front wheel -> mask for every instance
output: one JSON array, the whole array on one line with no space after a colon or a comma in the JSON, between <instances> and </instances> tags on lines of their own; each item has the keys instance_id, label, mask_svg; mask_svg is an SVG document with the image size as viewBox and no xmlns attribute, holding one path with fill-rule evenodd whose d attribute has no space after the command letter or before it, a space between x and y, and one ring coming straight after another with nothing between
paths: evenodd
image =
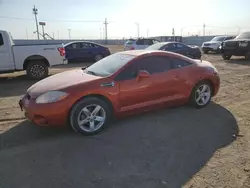
<instances>
[{"instance_id":1,"label":"front wheel","mask_svg":"<svg viewBox=\"0 0 250 188\"><path fill-rule=\"evenodd\" d=\"M209 82L205 81L202 81L196 85L193 89L190 97L190 101L193 106L197 108L201 108L204 107L210 103L212 95L212 88Z\"/></svg>"},{"instance_id":2,"label":"front wheel","mask_svg":"<svg viewBox=\"0 0 250 188\"><path fill-rule=\"evenodd\" d=\"M108 104L102 100L98 98L94 97L89 97L81 100L74 105L70 113L70 118L69 116L70 122L70 126L77 132L86 135L90 135L95 134L99 132L105 127L106 127L109 122L111 118L111 110Z\"/></svg>"},{"instance_id":3,"label":"front wheel","mask_svg":"<svg viewBox=\"0 0 250 188\"><path fill-rule=\"evenodd\" d=\"M36 80L39 80L44 78L48 76L48 66L42 61L36 60L38 61L30 62L27 67L26 72L29 78Z\"/></svg>"},{"instance_id":4,"label":"front wheel","mask_svg":"<svg viewBox=\"0 0 250 188\"><path fill-rule=\"evenodd\" d=\"M225 60L230 60L230 59L232 56L233 55L223 54L222 53L222 58Z\"/></svg>"}]
</instances>

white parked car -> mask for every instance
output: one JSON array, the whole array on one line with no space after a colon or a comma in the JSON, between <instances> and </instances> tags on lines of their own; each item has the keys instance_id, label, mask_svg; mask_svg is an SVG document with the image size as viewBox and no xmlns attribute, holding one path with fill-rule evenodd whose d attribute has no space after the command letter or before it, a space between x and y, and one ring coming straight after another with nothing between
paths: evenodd
<instances>
[{"instance_id":1,"label":"white parked car","mask_svg":"<svg viewBox=\"0 0 250 188\"><path fill-rule=\"evenodd\" d=\"M32 79L40 79L45 78L48 74L48 67L61 64L67 64L67 60L65 58L65 52L63 44L34 45L15 45L10 34L6 31L0 30L0 73L10 73L12 72L26 70L27 75Z\"/></svg>"},{"instance_id":2,"label":"white parked car","mask_svg":"<svg viewBox=\"0 0 250 188\"><path fill-rule=\"evenodd\" d=\"M204 42L202 45L202 50L206 55L209 52L215 52L219 53L220 51L220 47L223 41L228 40L230 40L236 37L230 36L217 36L215 37L210 41Z\"/></svg>"},{"instance_id":3,"label":"white parked car","mask_svg":"<svg viewBox=\"0 0 250 188\"><path fill-rule=\"evenodd\" d=\"M156 43L161 42L157 40L152 38L139 38L137 39L129 39L124 45L124 50L137 50L144 49Z\"/></svg>"}]
</instances>

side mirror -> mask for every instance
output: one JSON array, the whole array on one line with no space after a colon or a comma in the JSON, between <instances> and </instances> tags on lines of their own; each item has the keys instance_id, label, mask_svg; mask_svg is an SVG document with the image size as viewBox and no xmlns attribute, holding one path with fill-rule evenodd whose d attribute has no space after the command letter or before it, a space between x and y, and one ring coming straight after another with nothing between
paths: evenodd
<instances>
[{"instance_id":1,"label":"side mirror","mask_svg":"<svg viewBox=\"0 0 250 188\"><path fill-rule=\"evenodd\" d=\"M148 71L144 70L140 70L138 73L137 79L138 77L139 79L142 78L146 78L150 77L150 73Z\"/></svg>"}]
</instances>

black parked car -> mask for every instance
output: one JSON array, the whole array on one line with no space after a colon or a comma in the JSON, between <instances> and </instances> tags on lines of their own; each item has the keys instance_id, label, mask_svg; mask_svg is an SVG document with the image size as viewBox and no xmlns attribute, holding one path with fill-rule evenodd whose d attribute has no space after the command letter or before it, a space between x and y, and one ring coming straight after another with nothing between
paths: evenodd
<instances>
[{"instance_id":1,"label":"black parked car","mask_svg":"<svg viewBox=\"0 0 250 188\"><path fill-rule=\"evenodd\" d=\"M148 50L157 50L168 51L178 53L191 58L194 59L201 59L201 55L202 56L200 48L197 46L192 46L188 45L178 42L161 42L152 45L145 49Z\"/></svg>"},{"instance_id":2,"label":"black parked car","mask_svg":"<svg viewBox=\"0 0 250 188\"><path fill-rule=\"evenodd\" d=\"M245 59L250 60L250 32L244 32L240 34L237 37L232 40L228 40L223 42L221 46L221 50L222 56L224 60L228 60L230 59L232 55L237 56L245 56Z\"/></svg>"}]
</instances>

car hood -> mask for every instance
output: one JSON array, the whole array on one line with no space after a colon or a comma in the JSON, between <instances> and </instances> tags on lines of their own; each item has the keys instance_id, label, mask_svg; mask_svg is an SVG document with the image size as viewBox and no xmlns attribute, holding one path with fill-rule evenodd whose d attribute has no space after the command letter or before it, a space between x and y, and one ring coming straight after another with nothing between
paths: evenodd
<instances>
[{"instance_id":1,"label":"car hood","mask_svg":"<svg viewBox=\"0 0 250 188\"><path fill-rule=\"evenodd\" d=\"M84 83L90 82L94 80L100 79L101 77L96 76L87 74L81 69L76 69L78 70L73 70L67 71L60 73L54 75L44 79L36 83L30 87L27 91L27 93L29 93L32 98L36 97L42 94L43 93L53 90L61 90L71 86L79 84Z\"/></svg>"},{"instance_id":2,"label":"car hood","mask_svg":"<svg viewBox=\"0 0 250 188\"><path fill-rule=\"evenodd\" d=\"M203 43L207 44L221 44L223 42L219 41L208 41Z\"/></svg>"},{"instance_id":3,"label":"car hood","mask_svg":"<svg viewBox=\"0 0 250 188\"><path fill-rule=\"evenodd\" d=\"M194 48L199 48L199 46L195 45L188 45L189 47Z\"/></svg>"}]
</instances>

